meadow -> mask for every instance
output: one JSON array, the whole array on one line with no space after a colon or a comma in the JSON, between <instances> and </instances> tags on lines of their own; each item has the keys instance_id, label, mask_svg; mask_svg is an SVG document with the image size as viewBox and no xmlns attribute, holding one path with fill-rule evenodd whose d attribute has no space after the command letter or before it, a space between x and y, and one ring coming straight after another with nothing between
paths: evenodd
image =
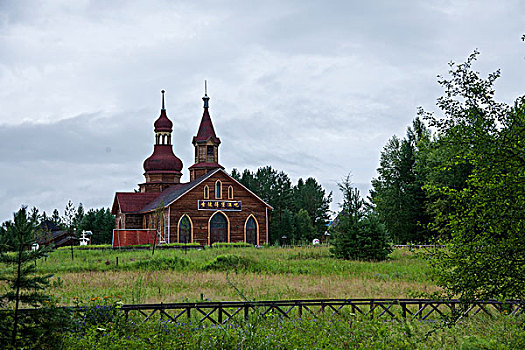
<instances>
[{"instance_id":1,"label":"meadow","mask_svg":"<svg viewBox=\"0 0 525 350\"><path fill-rule=\"evenodd\" d=\"M286 248L276 247L225 247L201 250L157 249L154 254L150 249L122 250L85 250L75 247L73 259L69 248L55 250L46 259L35 261L40 272L54 275L49 290L61 305L80 305L81 309L71 309L72 315L64 329L51 338L40 338L39 348L90 349L316 349L512 349L525 348L524 316L513 317L500 315L490 318L484 314L466 319L453 326L434 319L430 322L414 321L398 322L376 319L348 313L335 317L326 314L315 318L308 315L286 319L272 313L263 317L254 314L247 320L235 320L223 325L206 324L185 320L175 324L159 318L144 322L140 315L132 313L127 321L118 309L120 304L198 301L310 299L327 298L413 298L440 290L432 281L430 269L417 253L404 249L396 249L386 261L379 262L338 260L331 257L327 246Z\"/></svg>"},{"instance_id":2,"label":"meadow","mask_svg":"<svg viewBox=\"0 0 525 350\"><path fill-rule=\"evenodd\" d=\"M73 260L69 249L60 249L53 252L47 259L37 262L40 272L54 274L52 291L63 305L71 305L75 299L88 300L95 297L117 296L125 303L149 303L162 302L242 300L243 297L252 300L311 299L318 298L404 298L417 297L421 293L429 293L439 290L431 280L426 263L409 250L395 250L387 261L382 262L346 261L332 258L326 246L285 248L272 247L264 248L227 247L199 250L156 250L153 256L151 250L75 250Z\"/></svg>"}]
</instances>

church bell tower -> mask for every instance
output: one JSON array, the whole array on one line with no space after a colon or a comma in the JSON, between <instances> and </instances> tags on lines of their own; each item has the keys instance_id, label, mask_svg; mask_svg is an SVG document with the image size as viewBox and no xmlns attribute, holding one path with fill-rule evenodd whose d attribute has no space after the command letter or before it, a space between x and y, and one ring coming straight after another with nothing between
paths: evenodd
<instances>
[{"instance_id":1,"label":"church bell tower","mask_svg":"<svg viewBox=\"0 0 525 350\"><path fill-rule=\"evenodd\" d=\"M192 143L194 147L195 157L194 155L195 163L189 168L190 172L190 181L192 181L207 173L212 170L219 168L224 169L224 167L219 164L219 154L218 149L221 142L219 138L216 136L209 112L209 101L210 99L207 94L207 85L205 81L205 94L202 99L204 102L204 110L198 130L197 135L193 137Z\"/></svg>"},{"instance_id":2,"label":"church bell tower","mask_svg":"<svg viewBox=\"0 0 525 350\"><path fill-rule=\"evenodd\" d=\"M155 140L154 149L152 155L145 160L143 166L145 172L144 174L146 182L142 184L139 184L140 192L161 192L166 188L174 184L178 184L182 175L181 171L183 167L181 160L173 154L172 141L172 131L173 123L167 116L165 105L164 95L165 91L162 89L162 102L161 113L154 124Z\"/></svg>"}]
</instances>

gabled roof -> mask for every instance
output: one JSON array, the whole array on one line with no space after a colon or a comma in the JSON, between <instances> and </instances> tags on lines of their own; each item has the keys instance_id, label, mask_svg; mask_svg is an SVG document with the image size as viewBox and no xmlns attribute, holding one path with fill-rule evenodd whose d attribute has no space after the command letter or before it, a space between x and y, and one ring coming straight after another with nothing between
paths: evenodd
<instances>
[{"instance_id":1,"label":"gabled roof","mask_svg":"<svg viewBox=\"0 0 525 350\"><path fill-rule=\"evenodd\" d=\"M167 207L197 186L198 185L218 172L222 172L229 178L245 189L251 194L264 204L268 209L274 209L258 196L239 182L230 176L227 172L220 168L218 168L206 174L191 182L184 184L180 184L177 186L171 186L165 190L157 197L151 202L146 205L140 212L149 212L154 210L159 207L162 203L164 207Z\"/></svg>"},{"instance_id":2,"label":"gabled roof","mask_svg":"<svg viewBox=\"0 0 525 350\"><path fill-rule=\"evenodd\" d=\"M114 202L112 210L112 214L115 215L118 213L118 207L122 213L126 213L139 212L147 204L154 200L161 193L148 193L120 192L116 192Z\"/></svg>"},{"instance_id":3,"label":"gabled roof","mask_svg":"<svg viewBox=\"0 0 525 350\"><path fill-rule=\"evenodd\" d=\"M178 199L193 188L216 173L216 171L212 171L194 180L194 181L182 184L173 185L169 187L162 192L152 201L146 205L142 208L141 212L148 212L154 210L160 206L162 203L164 207L169 205Z\"/></svg>"}]
</instances>

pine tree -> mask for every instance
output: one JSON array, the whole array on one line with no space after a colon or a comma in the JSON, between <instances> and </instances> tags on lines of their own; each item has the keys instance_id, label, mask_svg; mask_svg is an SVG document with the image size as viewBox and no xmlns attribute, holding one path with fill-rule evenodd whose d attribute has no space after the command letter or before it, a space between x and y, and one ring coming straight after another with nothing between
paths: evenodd
<instances>
[{"instance_id":1,"label":"pine tree","mask_svg":"<svg viewBox=\"0 0 525 350\"><path fill-rule=\"evenodd\" d=\"M36 241L36 227L33 221L27 215L26 207L22 207L15 215L12 224L8 226L4 233L10 237L9 244L3 244L0 253L0 263L5 266L0 276L0 281L7 283L8 289L0 298L1 305L8 309L1 314L0 327L0 342L13 348L22 348L28 346L35 349L41 341L50 341L44 337L50 337L50 332L54 332L58 324L49 325L57 320L56 313L60 310L42 306L51 299L44 291L49 284L49 280L52 275L36 275L36 262L47 254L51 248L45 247L34 249L33 245ZM26 312L22 311L22 307L29 307L40 308Z\"/></svg>"},{"instance_id":2,"label":"pine tree","mask_svg":"<svg viewBox=\"0 0 525 350\"><path fill-rule=\"evenodd\" d=\"M370 260L384 260L392 251L384 225L381 224L378 217L361 197L358 189L353 187L350 178L349 174L338 186L342 192L344 200L341 211L336 220L336 223L332 226L331 233L333 237L332 243L331 252L335 257L345 259Z\"/></svg>"}]
</instances>

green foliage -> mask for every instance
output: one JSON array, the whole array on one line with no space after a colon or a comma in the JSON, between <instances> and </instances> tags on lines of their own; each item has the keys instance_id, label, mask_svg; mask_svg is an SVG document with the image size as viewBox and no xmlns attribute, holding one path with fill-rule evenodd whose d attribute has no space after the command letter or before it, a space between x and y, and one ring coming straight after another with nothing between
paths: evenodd
<instances>
[{"instance_id":1,"label":"green foliage","mask_svg":"<svg viewBox=\"0 0 525 350\"><path fill-rule=\"evenodd\" d=\"M270 244L310 241L314 238L319 238L325 232L329 217L329 205L331 201L331 193L327 194L320 184L313 178L309 178L305 181L299 178L297 185L293 187L288 175L282 171L279 172L268 166L260 168L254 173L245 168L241 175L237 169L232 169L232 176L264 200L274 208L270 213ZM301 209L307 212L313 230L312 232L309 224L298 229L296 220L299 216L299 221L303 225L304 214L299 214Z\"/></svg>"},{"instance_id":2,"label":"green foliage","mask_svg":"<svg viewBox=\"0 0 525 350\"><path fill-rule=\"evenodd\" d=\"M306 241L307 243L312 241L313 239L318 237L317 232L308 213L305 209L300 209L294 216L294 223L295 225L294 230L295 234L292 237L292 243L297 243Z\"/></svg>"},{"instance_id":3,"label":"green foliage","mask_svg":"<svg viewBox=\"0 0 525 350\"><path fill-rule=\"evenodd\" d=\"M293 189L293 203L296 213L298 213L302 210L306 211L311 221L312 226L315 228L316 235L309 235L308 230L303 234L304 238L311 241L314 238L320 238L322 234L326 231L326 226L329 220L329 205L332 200L331 193L327 195L325 190L322 187L315 179L310 177L304 181L300 178L297 184ZM298 227L298 231L302 233L302 232Z\"/></svg>"},{"instance_id":4,"label":"green foliage","mask_svg":"<svg viewBox=\"0 0 525 350\"><path fill-rule=\"evenodd\" d=\"M49 285L49 280L52 275L41 275L36 273L36 261L47 255L51 248L45 248L31 249L36 241L36 229L35 224L27 215L26 207L22 207L14 216L14 220L3 233L11 238L9 242L1 246L0 255L0 263L2 267L0 281L5 282L8 288L4 294L0 295L0 303L2 307L7 309L1 311L0 329L0 343L13 348L31 346L42 343L53 342L53 336L50 332L49 326L54 325L56 321L62 318L62 312L52 307L50 298L44 291ZM42 308L34 312L27 312L22 309L26 307L38 307Z\"/></svg>"},{"instance_id":5,"label":"green foliage","mask_svg":"<svg viewBox=\"0 0 525 350\"><path fill-rule=\"evenodd\" d=\"M87 302L81 302L78 298L74 300L76 304L72 312L72 331L81 336L85 335L94 329L98 331L104 331L115 324L124 322L124 316L120 309L122 305L120 298L109 296L105 296L103 297L93 297Z\"/></svg>"},{"instance_id":6,"label":"green foliage","mask_svg":"<svg viewBox=\"0 0 525 350\"><path fill-rule=\"evenodd\" d=\"M331 231L332 237L332 245L331 252L335 257L345 259L374 260L384 260L392 252L392 248L389 243L385 228L380 222L376 214L372 212L361 197L358 189L352 187L349 174L342 182L338 184L344 199L342 210L336 219L337 221L332 227Z\"/></svg>"},{"instance_id":7,"label":"green foliage","mask_svg":"<svg viewBox=\"0 0 525 350\"><path fill-rule=\"evenodd\" d=\"M141 323L139 319L128 322L112 322L89 328L85 334L68 333L64 335L66 348L71 349L222 349L458 349L521 349L525 339L525 332L520 327L520 319L509 317L500 317L489 320L472 320L452 328L433 328L433 324L418 322L387 322L348 315L337 317L308 317L288 319L269 314L265 319L253 318L245 322L216 325L198 325L192 322L183 322L175 324L163 321Z\"/></svg>"},{"instance_id":8,"label":"green foliage","mask_svg":"<svg viewBox=\"0 0 525 350\"><path fill-rule=\"evenodd\" d=\"M430 220L426 211L427 199L426 195L422 188L425 179L418 170L418 165L420 145L428 143L430 134L421 120L417 117L407 131L407 137L401 140L395 136L390 139L381 154L380 166L377 170L379 176L371 181L373 188L370 192L370 199L375 206L374 210L385 225L390 236L396 244L405 244L409 242L418 243L428 242L429 234L427 227Z\"/></svg>"},{"instance_id":9,"label":"green foliage","mask_svg":"<svg viewBox=\"0 0 525 350\"><path fill-rule=\"evenodd\" d=\"M438 105L443 113L443 117L437 117L432 114L421 112L438 130L441 143L447 145L446 156L439 170L445 174L459 167L471 169L463 185L456 187L438 182L429 182L426 188L432 195L446 199L448 211L438 211L436 219L440 227L447 227L452 238L448 245L448 249L435 251L429 257L435 269L437 281L451 295L459 296L465 299L514 298L525 299L525 235L525 162L525 98L519 97L513 106L495 101L493 85L499 75L499 71L489 74L486 79L480 78L479 73L472 70L472 65L479 53L474 52L466 62L458 65L451 63L450 78L440 78L439 82L445 89L444 95L438 99Z\"/></svg>"},{"instance_id":10,"label":"green foliage","mask_svg":"<svg viewBox=\"0 0 525 350\"><path fill-rule=\"evenodd\" d=\"M181 270L188 265L188 261L180 257L160 257L149 259L136 261L126 266L126 269L131 270L135 270L135 269L147 271L166 270Z\"/></svg>"},{"instance_id":11,"label":"green foliage","mask_svg":"<svg viewBox=\"0 0 525 350\"><path fill-rule=\"evenodd\" d=\"M91 209L83 215L78 228L79 231L90 231L94 234L91 238L91 244L111 244L112 240L112 233L115 226L115 219L108 208L101 208L99 209Z\"/></svg>"},{"instance_id":12,"label":"green foliage","mask_svg":"<svg viewBox=\"0 0 525 350\"><path fill-rule=\"evenodd\" d=\"M233 270L253 270L255 263L253 260L248 257L230 254L226 254L217 256L214 260L204 265L203 268L205 270L216 270L220 271Z\"/></svg>"}]
</instances>

